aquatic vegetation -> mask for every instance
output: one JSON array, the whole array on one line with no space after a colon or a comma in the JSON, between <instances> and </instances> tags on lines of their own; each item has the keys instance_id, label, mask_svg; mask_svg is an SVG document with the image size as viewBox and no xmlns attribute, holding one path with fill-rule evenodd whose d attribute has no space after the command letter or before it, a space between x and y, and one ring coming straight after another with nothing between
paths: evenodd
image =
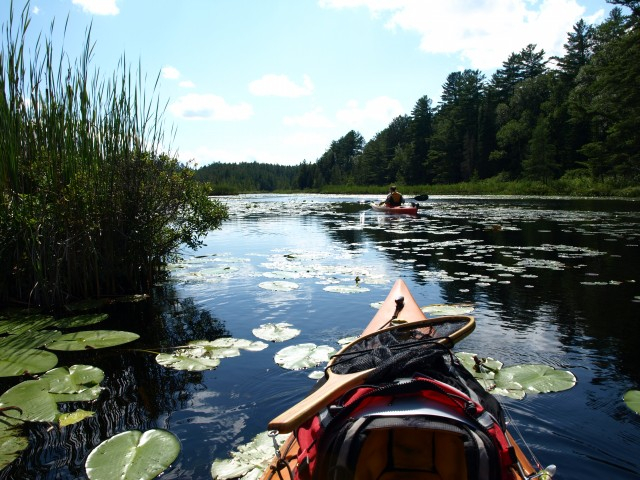
<instances>
[{"instance_id":1,"label":"aquatic vegetation","mask_svg":"<svg viewBox=\"0 0 640 480\"><path fill-rule=\"evenodd\" d=\"M63 351L79 351L89 349L94 349L105 348L120 345L134 341L138 339L139 335L132 332L109 330L90 330L86 331L74 332L62 335L45 346L49 349Z\"/></svg>"},{"instance_id":2,"label":"aquatic vegetation","mask_svg":"<svg viewBox=\"0 0 640 480\"><path fill-rule=\"evenodd\" d=\"M149 480L155 478L170 466L180 453L181 447L178 438L171 432L161 429L152 429L144 432L133 430L120 433L104 441L91 451L85 463L85 467L88 478L92 480L109 480L116 478L123 480Z\"/></svg>"},{"instance_id":3,"label":"aquatic vegetation","mask_svg":"<svg viewBox=\"0 0 640 480\"><path fill-rule=\"evenodd\" d=\"M261 351L269 346L263 342L253 342L245 339L225 338L220 338L213 341L201 340L190 341L185 347L179 348L170 353L161 353L156 356L156 362L161 365L177 370L200 371L211 370L217 367L220 363L221 359L232 357L239 356L241 349L252 351Z\"/></svg>"},{"instance_id":4,"label":"aquatic vegetation","mask_svg":"<svg viewBox=\"0 0 640 480\"><path fill-rule=\"evenodd\" d=\"M517 399L523 399L527 392L531 394L557 392L572 388L576 383L576 377L569 371L557 370L550 366L534 364L526 365L516 365L503 368L503 362L490 358L480 358L477 354L465 352L457 352L456 356L470 373L491 393Z\"/></svg>"},{"instance_id":5,"label":"aquatic vegetation","mask_svg":"<svg viewBox=\"0 0 640 480\"><path fill-rule=\"evenodd\" d=\"M300 334L300 330L298 329L291 328L293 325L286 322L281 322L276 324L272 323L263 324L258 328L252 330L252 333L257 337L263 340L275 342L282 342L294 338Z\"/></svg>"},{"instance_id":6,"label":"aquatic vegetation","mask_svg":"<svg viewBox=\"0 0 640 480\"><path fill-rule=\"evenodd\" d=\"M274 442L267 432L262 432L257 435L248 443L238 446L235 451L230 452L231 459L218 459L214 460L211 468L211 475L214 480L228 480L233 479L256 480L260 478L274 455ZM275 438L277 444L280 445L285 441L288 435L277 435Z\"/></svg>"},{"instance_id":7,"label":"aquatic vegetation","mask_svg":"<svg viewBox=\"0 0 640 480\"><path fill-rule=\"evenodd\" d=\"M286 369L297 370L313 367L328 362L331 355L337 350L329 345L317 345L313 343L305 343L282 348L274 357L275 363Z\"/></svg>"},{"instance_id":8,"label":"aquatic vegetation","mask_svg":"<svg viewBox=\"0 0 640 480\"><path fill-rule=\"evenodd\" d=\"M640 390L629 390L624 394L623 399L624 403L633 411L638 414L640 414Z\"/></svg>"}]
</instances>

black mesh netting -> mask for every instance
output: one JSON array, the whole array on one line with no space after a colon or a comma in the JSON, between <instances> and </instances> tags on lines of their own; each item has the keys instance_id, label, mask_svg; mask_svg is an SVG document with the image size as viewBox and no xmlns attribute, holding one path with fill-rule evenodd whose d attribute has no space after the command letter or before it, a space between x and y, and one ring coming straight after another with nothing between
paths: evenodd
<instances>
[{"instance_id":1,"label":"black mesh netting","mask_svg":"<svg viewBox=\"0 0 640 480\"><path fill-rule=\"evenodd\" d=\"M334 374L346 374L371 369L365 380L366 385L378 385L392 382L397 379L411 377L416 374L421 374L450 385L465 393L478 401L504 425L504 418L499 402L478 383L471 373L463 367L449 348L437 342L439 338L446 337L462 327L467 322L466 321L449 322L437 325L435 331L428 332L423 329L408 328L384 332L362 340L336 358L330 368Z\"/></svg>"},{"instance_id":2,"label":"black mesh netting","mask_svg":"<svg viewBox=\"0 0 640 480\"><path fill-rule=\"evenodd\" d=\"M436 324L400 327L363 338L347 349L334 356L331 368L332 372L339 375L353 373L382 367L387 364L394 365L396 357L408 358L419 355L436 345L438 341L451 335L467 324L467 319L461 319Z\"/></svg>"}]
</instances>

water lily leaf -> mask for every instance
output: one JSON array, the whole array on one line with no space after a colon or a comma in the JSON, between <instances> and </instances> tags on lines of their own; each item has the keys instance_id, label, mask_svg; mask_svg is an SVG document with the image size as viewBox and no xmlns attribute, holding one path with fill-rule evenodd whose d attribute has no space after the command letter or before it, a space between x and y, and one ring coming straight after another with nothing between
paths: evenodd
<instances>
[{"instance_id":1,"label":"water lily leaf","mask_svg":"<svg viewBox=\"0 0 640 480\"><path fill-rule=\"evenodd\" d=\"M339 339L338 342L341 345L348 345L360 337L356 335L357 336L351 336Z\"/></svg>"},{"instance_id":2,"label":"water lily leaf","mask_svg":"<svg viewBox=\"0 0 640 480\"><path fill-rule=\"evenodd\" d=\"M334 293L351 294L368 292L369 290L368 288L356 285L330 285L323 288L323 290Z\"/></svg>"},{"instance_id":3,"label":"water lily leaf","mask_svg":"<svg viewBox=\"0 0 640 480\"><path fill-rule=\"evenodd\" d=\"M17 335L32 330L41 330L50 326L55 322L54 317L40 314L32 314L30 315L19 315L9 319L4 320L0 320L0 334Z\"/></svg>"},{"instance_id":4,"label":"water lily leaf","mask_svg":"<svg viewBox=\"0 0 640 480\"><path fill-rule=\"evenodd\" d=\"M300 330L292 328L292 324L282 322L277 324L271 323L263 324L258 328L252 330L252 333L257 337L266 341L279 342L289 340L298 336L301 332Z\"/></svg>"},{"instance_id":5,"label":"water lily leaf","mask_svg":"<svg viewBox=\"0 0 640 480\"><path fill-rule=\"evenodd\" d=\"M220 363L220 358L200 358L181 355L180 352L188 349L183 349L172 353L162 353L156 356L156 362L163 366L177 370L198 371L211 370L216 368Z\"/></svg>"},{"instance_id":6,"label":"water lily leaf","mask_svg":"<svg viewBox=\"0 0 640 480\"><path fill-rule=\"evenodd\" d=\"M325 374L324 371L320 370L315 370L311 372L310 372L308 376L308 378L315 380L318 380L324 377Z\"/></svg>"},{"instance_id":7,"label":"water lily leaf","mask_svg":"<svg viewBox=\"0 0 640 480\"><path fill-rule=\"evenodd\" d=\"M254 437L249 443L238 446L237 449L230 454L231 458L222 460L218 459L214 460L211 469L211 475L214 480L224 480L240 478L244 480L251 479L260 479L274 455L274 447L272 438L268 436L267 432L262 432ZM280 446L284 442L288 435L276 435L276 441Z\"/></svg>"},{"instance_id":8,"label":"water lily leaf","mask_svg":"<svg viewBox=\"0 0 640 480\"><path fill-rule=\"evenodd\" d=\"M0 377L19 376L26 372L34 374L44 372L56 366L58 359L56 355L51 352L35 349L18 349L10 348L5 346L0 352Z\"/></svg>"},{"instance_id":9,"label":"water lily leaf","mask_svg":"<svg viewBox=\"0 0 640 480\"><path fill-rule=\"evenodd\" d=\"M0 470L8 465L19 456L21 451L25 450L28 446L28 438L22 434L21 429L17 427L21 422L7 418L3 418L0 422Z\"/></svg>"},{"instance_id":10,"label":"water lily leaf","mask_svg":"<svg viewBox=\"0 0 640 480\"><path fill-rule=\"evenodd\" d=\"M41 381L49 381L49 393L70 394L80 393L93 387L101 383L104 378L104 372L99 368L87 365L74 365L68 368L62 367L56 368L47 372L41 376Z\"/></svg>"},{"instance_id":11,"label":"water lily leaf","mask_svg":"<svg viewBox=\"0 0 640 480\"><path fill-rule=\"evenodd\" d=\"M74 393L53 393L49 392L53 398L56 403L75 402L85 402L92 401L98 398L103 391L103 387L97 385L86 389L80 392Z\"/></svg>"},{"instance_id":12,"label":"water lily leaf","mask_svg":"<svg viewBox=\"0 0 640 480\"><path fill-rule=\"evenodd\" d=\"M178 456L181 448L178 438L170 432L160 429L153 429L143 433L137 430L127 431L116 435L103 442L90 452L85 464L87 476L92 480L112 479L129 480L153 479L169 467Z\"/></svg>"},{"instance_id":13,"label":"water lily leaf","mask_svg":"<svg viewBox=\"0 0 640 480\"><path fill-rule=\"evenodd\" d=\"M60 427L62 427L77 423L88 417L93 416L95 412L87 411L79 409L74 412L68 413L64 413L59 416L59 423Z\"/></svg>"},{"instance_id":14,"label":"water lily leaf","mask_svg":"<svg viewBox=\"0 0 640 480\"><path fill-rule=\"evenodd\" d=\"M508 385L514 382L520 384L527 393L543 393L563 391L572 388L576 382L576 378L571 372L558 370L546 365L516 365L501 369L495 377L497 386Z\"/></svg>"},{"instance_id":15,"label":"water lily leaf","mask_svg":"<svg viewBox=\"0 0 640 480\"><path fill-rule=\"evenodd\" d=\"M54 399L48 392L49 385L47 381L33 380L29 380L20 383L12 387L0 396L0 407L14 406L20 408L22 412L15 410L8 410L3 412L6 416L23 420L23 421L46 422L55 422L60 413Z\"/></svg>"},{"instance_id":16,"label":"water lily leaf","mask_svg":"<svg viewBox=\"0 0 640 480\"><path fill-rule=\"evenodd\" d=\"M61 331L53 330L41 330L39 331L28 331L20 334L7 336L0 339L0 350L9 349L29 349L42 347L56 339L62 335Z\"/></svg>"},{"instance_id":17,"label":"water lily leaf","mask_svg":"<svg viewBox=\"0 0 640 480\"><path fill-rule=\"evenodd\" d=\"M632 410L636 413L640 414L640 390L628 390L623 397L625 404Z\"/></svg>"},{"instance_id":18,"label":"water lily leaf","mask_svg":"<svg viewBox=\"0 0 640 480\"><path fill-rule=\"evenodd\" d=\"M131 342L139 338L139 335L131 332L110 330L94 330L90 331L83 331L70 333L63 335L53 342L46 345L46 347L52 350L67 351L79 351L89 349L95 349L111 347Z\"/></svg>"},{"instance_id":19,"label":"water lily leaf","mask_svg":"<svg viewBox=\"0 0 640 480\"><path fill-rule=\"evenodd\" d=\"M438 316L457 315L464 315L473 312L474 306L465 302L464 304L434 304L422 307L421 309L424 313L434 317Z\"/></svg>"},{"instance_id":20,"label":"water lily leaf","mask_svg":"<svg viewBox=\"0 0 640 480\"><path fill-rule=\"evenodd\" d=\"M462 352L456 352L456 356L467 370L478 380L493 380L497 372L503 367L503 363L490 357L479 357L476 353ZM479 367L475 360L476 356L481 363ZM494 384L488 383L485 387L493 385Z\"/></svg>"},{"instance_id":21,"label":"water lily leaf","mask_svg":"<svg viewBox=\"0 0 640 480\"><path fill-rule=\"evenodd\" d=\"M95 314L89 314L77 315L72 317L68 317L60 319L55 322L55 326L59 328L66 329L82 327L99 323L107 319L109 314L103 313L97 313Z\"/></svg>"},{"instance_id":22,"label":"water lily leaf","mask_svg":"<svg viewBox=\"0 0 640 480\"><path fill-rule=\"evenodd\" d=\"M258 285L259 287L267 290L276 291L289 291L294 290L299 288L299 285L293 282L281 281L275 281L271 282L263 282Z\"/></svg>"},{"instance_id":23,"label":"water lily leaf","mask_svg":"<svg viewBox=\"0 0 640 480\"><path fill-rule=\"evenodd\" d=\"M323 363L328 362L331 354L335 353L335 349L327 345L322 345L318 346L312 342L286 347L275 354L274 360L277 364L286 369L297 370L313 367Z\"/></svg>"}]
</instances>

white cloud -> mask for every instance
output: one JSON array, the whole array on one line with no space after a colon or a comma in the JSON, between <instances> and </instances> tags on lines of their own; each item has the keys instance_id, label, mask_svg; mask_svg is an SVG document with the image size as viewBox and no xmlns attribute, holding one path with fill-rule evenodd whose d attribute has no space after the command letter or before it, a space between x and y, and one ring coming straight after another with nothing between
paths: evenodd
<instances>
[{"instance_id":1,"label":"white cloud","mask_svg":"<svg viewBox=\"0 0 640 480\"><path fill-rule=\"evenodd\" d=\"M329 128L333 126L333 124L330 119L325 116L321 108L316 108L316 109L299 116L285 116L283 120L284 125L289 126L299 126L309 128Z\"/></svg>"},{"instance_id":2,"label":"white cloud","mask_svg":"<svg viewBox=\"0 0 640 480\"><path fill-rule=\"evenodd\" d=\"M361 107L356 100L349 101L345 107L337 112L336 116L339 121L355 128L369 124L386 125L394 118L404 113L404 110L399 101L385 96L381 96L368 101Z\"/></svg>"},{"instance_id":3,"label":"white cloud","mask_svg":"<svg viewBox=\"0 0 640 480\"><path fill-rule=\"evenodd\" d=\"M119 9L116 4L116 0L72 0L72 4L81 6L83 10L88 13L99 15L115 15L119 14Z\"/></svg>"},{"instance_id":4,"label":"white cloud","mask_svg":"<svg viewBox=\"0 0 640 480\"><path fill-rule=\"evenodd\" d=\"M249 163L253 162L277 164L283 165L287 163L288 159L284 159L272 153L255 149L235 149L213 148L206 146L201 146L191 150L186 150L178 152L180 161L184 163L191 162L195 163L196 168L213 163Z\"/></svg>"},{"instance_id":5,"label":"white cloud","mask_svg":"<svg viewBox=\"0 0 640 480\"><path fill-rule=\"evenodd\" d=\"M249 118L253 115L253 108L248 104L243 102L236 105L230 105L221 97L211 94L190 94L181 97L169 105L168 110L176 116L187 119L206 120L217 120L228 121L245 120Z\"/></svg>"},{"instance_id":6,"label":"white cloud","mask_svg":"<svg viewBox=\"0 0 640 480\"><path fill-rule=\"evenodd\" d=\"M180 72L174 67L167 65L162 68L161 73L163 78L172 79L178 79L180 76Z\"/></svg>"},{"instance_id":7,"label":"white cloud","mask_svg":"<svg viewBox=\"0 0 640 480\"><path fill-rule=\"evenodd\" d=\"M538 49L544 49L547 56L562 54L567 35L587 9L575 0L451 0L444 2L413 0L319 0L319 5L328 8L342 8L367 7L375 16L388 15L386 27L390 29L399 29L416 33L421 36L420 48L427 53L455 54L468 61L473 68L488 69L500 67L510 54L519 52L529 44L536 44Z\"/></svg>"},{"instance_id":8,"label":"white cloud","mask_svg":"<svg viewBox=\"0 0 640 480\"><path fill-rule=\"evenodd\" d=\"M32 12L34 15L38 15L40 11L40 8L36 6L34 6L33 10L32 8Z\"/></svg>"},{"instance_id":9,"label":"white cloud","mask_svg":"<svg viewBox=\"0 0 640 480\"><path fill-rule=\"evenodd\" d=\"M178 85L183 88L194 88L195 86L194 82L193 82L189 80L184 80L186 81L180 81Z\"/></svg>"},{"instance_id":10,"label":"white cloud","mask_svg":"<svg viewBox=\"0 0 640 480\"><path fill-rule=\"evenodd\" d=\"M250 83L249 90L253 95L260 96L300 97L310 95L313 91L314 87L309 75L303 75L303 85L298 85L292 81L285 75L267 74L261 78Z\"/></svg>"}]
</instances>

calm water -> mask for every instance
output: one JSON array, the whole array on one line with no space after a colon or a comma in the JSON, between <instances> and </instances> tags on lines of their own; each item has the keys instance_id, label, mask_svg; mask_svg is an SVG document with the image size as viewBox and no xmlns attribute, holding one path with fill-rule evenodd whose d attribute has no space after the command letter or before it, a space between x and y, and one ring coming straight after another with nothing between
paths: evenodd
<instances>
[{"instance_id":1,"label":"calm water","mask_svg":"<svg viewBox=\"0 0 640 480\"><path fill-rule=\"evenodd\" d=\"M140 332L142 339L122 348L60 355L60 365L91 364L106 370L105 393L93 407L99 415L58 432L39 425L29 427L30 448L9 467L0 472L0 478L86 479L83 465L89 451L107 437L128 429L167 428L180 438L183 453L162 478L210 478L210 464L265 429L268 420L303 397L313 384L306 371L287 371L274 364L273 355L284 346L307 342L336 346L337 339L359 333L376 312L370 305L385 298L395 278L403 278L421 305L472 303L477 323L476 331L456 348L501 360L506 365L537 363L572 371L579 381L572 390L503 401L542 464L556 463L559 479L640 479L640 417L626 407L621 398L628 389L640 389L640 273L640 203L627 201L507 198L431 198L419 217L396 217L372 212L364 201L374 197L284 196L226 197L232 217L221 230L210 233L199 252L186 252L185 261L175 267L170 281L157 286L154 302L112 308L108 327ZM157 365L151 352L197 339L214 339L222 335L255 340L251 330L267 322L288 322L303 331L297 338L224 360L216 370L199 373L173 371ZM276 292L259 287L260 283L283 280L299 285L294 291ZM329 285L353 286L359 276L361 293L343 294L324 290Z\"/></svg>"}]
</instances>

